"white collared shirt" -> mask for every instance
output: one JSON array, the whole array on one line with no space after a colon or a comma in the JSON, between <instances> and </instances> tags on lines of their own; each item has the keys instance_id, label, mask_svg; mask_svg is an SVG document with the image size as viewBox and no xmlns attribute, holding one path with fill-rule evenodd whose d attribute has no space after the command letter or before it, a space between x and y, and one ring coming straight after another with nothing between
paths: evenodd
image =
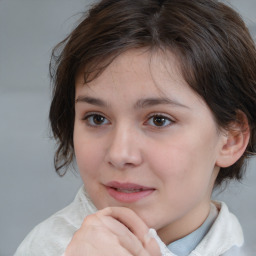
<instances>
[{"instance_id":1,"label":"white collared shirt","mask_svg":"<svg viewBox=\"0 0 256 256\"><path fill-rule=\"evenodd\" d=\"M67 207L56 213L46 220L35 227L28 235L21 244L14 255L15 256L62 256L67 246L71 240L74 234L80 227L83 221L86 216L93 213L97 210L87 195L84 187L82 187L77 194L73 202ZM236 217L231 213L229 211L225 203L221 202L214 202L219 211L218 217L216 219L210 229L189 256L214 256L227 255L237 256L236 252L239 251L239 256L243 256L242 251L237 249L243 244L243 233L240 225ZM150 233L157 241L160 247L163 256L178 256L171 252L158 236L154 229L150 229ZM229 254L229 252L231 248L232 254Z\"/></svg>"}]
</instances>

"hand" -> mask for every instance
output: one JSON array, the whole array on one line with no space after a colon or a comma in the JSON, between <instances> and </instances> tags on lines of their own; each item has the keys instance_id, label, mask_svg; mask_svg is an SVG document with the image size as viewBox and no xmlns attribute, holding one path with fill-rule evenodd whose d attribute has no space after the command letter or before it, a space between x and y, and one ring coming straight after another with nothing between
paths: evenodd
<instances>
[{"instance_id":1,"label":"hand","mask_svg":"<svg viewBox=\"0 0 256 256\"><path fill-rule=\"evenodd\" d=\"M64 254L66 256L160 256L161 254L157 243L154 238L150 238L148 235L148 227L135 212L130 209L122 207L108 207L93 214L86 217L81 227L74 235Z\"/></svg>"}]
</instances>

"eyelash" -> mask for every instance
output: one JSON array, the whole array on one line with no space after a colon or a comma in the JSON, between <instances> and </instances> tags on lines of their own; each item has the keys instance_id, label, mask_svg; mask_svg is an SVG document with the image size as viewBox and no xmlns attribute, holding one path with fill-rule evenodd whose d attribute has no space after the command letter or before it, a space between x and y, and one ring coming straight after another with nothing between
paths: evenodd
<instances>
[{"instance_id":1,"label":"eyelash","mask_svg":"<svg viewBox=\"0 0 256 256\"><path fill-rule=\"evenodd\" d=\"M100 113L89 113L87 114L81 119L85 121L87 126L92 127L99 127L103 125L106 125L104 124L92 124L92 122L94 122L92 119L91 122L90 121L91 117L93 120L93 118L97 117L104 118L104 121L108 119L105 117Z\"/></svg>"},{"instance_id":2,"label":"eyelash","mask_svg":"<svg viewBox=\"0 0 256 256\"><path fill-rule=\"evenodd\" d=\"M155 124L156 125L151 124L151 126L158 128L161 128L159 129L167 127L173 124L174 122L174 120L169 117L165 116L167 115L162 114L158 113L160 114L153 114L148 117L146 123L149 123L150 120L153 120L153 118L160 118L162 122L163 120L165 124L167 122L169 123L165 125L161 125L159 126Z\"/></svg>"},{"instance_id":3,"label":"eyelash","mask_svg":"<svg viewBox=\"0 0 256 256\"><path fill-rule=\"evenodd\" d=\"M154 127L159 128L164 128L169 126L173 124L174 122L174 120L167 116L159 113L160 114L153 114L149 116L144 124ZM89 113L83 117L83 118L81 119L85 121L87 126L91 127L95 127L95 128L110 124L110 123L106 117L100 113ZM164 124L164 125L149 124L151 119L153 123L154 122L153 119L155 118L159 118L162 123L163 120ZM95 117L103 119L102 123L96 124L94 118L97 118ZM107 121L107 123L104 122ZM168 122L167 124L165 123Z\"/></svg>"}]
</instances>

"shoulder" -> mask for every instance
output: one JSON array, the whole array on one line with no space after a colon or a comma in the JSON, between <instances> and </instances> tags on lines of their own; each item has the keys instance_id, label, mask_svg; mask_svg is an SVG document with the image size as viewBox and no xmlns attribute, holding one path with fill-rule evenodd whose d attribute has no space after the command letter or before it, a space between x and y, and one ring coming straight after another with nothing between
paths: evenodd
<instances>
[{"instance_id":1,"label":"shoulder","mask_svg":"<svg viewBox=\"0 0 256 256\"><path fill-rule=\"evenodd\" d=\"M41 256L60 255L65 247L69 242L73 234L76 230L73 225L68 225L69 223L57 215L55 215L46 220L38 225L31 231L20 245L15 254L15 256L26 256L39 255Z\"/></svg>"},{"instance_id":2,"label":"shoulder","mask_svg":"<svg viewBox=\"0 0 256 256\"><path fill-rule=\"evenodd\" d=\"M247 247L245 246L240 247L234 246L233 247L228 250L228 251L221 255L222 256L247 256L252 255L252 250L251 252L245 248Z\"/></svg>"},{"instance_id":3,"label":"shoulder","mask_svg":"<svg viewBox=\"0 0 256 256\"><path fill-rule=\"evenodd\" d=\"M41 256L52 256L61 255L64 251L77 229L79 229L82 223L85 216L93 212L94 210L88 201L83 188L81 188L78 193L74 201L68 206L53 215L35 227L27 236L16 251L15 256L30 256L34 255Z\"/></svg>"},{"instance_id":4,"label":"shoulder","mask_svg":"<svg viewBox=\"0 0 256 256\"><path fill-rule=\"evenodd\" d=\"M242 256L242 254L234 254L235 251L241 251L240 247L242 246L244 241L243 232L240 224L236 216L229 212L227 205L223 202L213 202L219 210L219 213L217 218L209 231L203 239L199 244L195 250L192 255L209 255L216 256L223 255L228 256L229 251L233 250L233 256L237 255Z\"/></svg>"}]
</instances>

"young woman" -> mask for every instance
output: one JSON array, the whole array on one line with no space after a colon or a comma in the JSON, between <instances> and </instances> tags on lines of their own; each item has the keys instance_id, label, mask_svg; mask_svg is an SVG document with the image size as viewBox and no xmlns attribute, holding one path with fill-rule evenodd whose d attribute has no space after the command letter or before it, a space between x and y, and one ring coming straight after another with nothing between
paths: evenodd
<instances>
[{"instance_id":1,"label":"young woman","mask_svg":"<svg viewBox=\"0 0 256 256\"><path fill-rule=\"evenodd\" d=\"M226 180L242 178L244 160L255 153L256 139L255 135L256 119L256 54L255 45L239 15L229 7L215 0L168 0L164 1L150 0L103 0L93 7L73 32L53 50L52 75L54 81L53 96L50 112L52 130L59 146L55 156L56 170L61 174L75 160L84 184L73 203L36 227L21 244L15 255L44 255L87 256L130 255L143 256L150 255L205 256L242 254L243 234L239 222L224 203L211 201L212 189Z\"/></svg>"}]
</instances>

